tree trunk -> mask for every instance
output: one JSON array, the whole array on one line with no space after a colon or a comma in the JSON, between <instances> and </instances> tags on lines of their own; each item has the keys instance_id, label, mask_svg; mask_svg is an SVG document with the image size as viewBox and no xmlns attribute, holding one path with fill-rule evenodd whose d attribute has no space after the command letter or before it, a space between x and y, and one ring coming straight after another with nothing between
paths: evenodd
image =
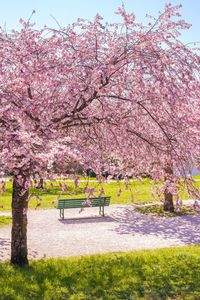
<instances>
[{"instance_id":1,"label":"tree trunk","mask_svg":"<svg viewBox=\"0 0 200 300\"><path fill-rule=\"evenodd\" d=\"M12 200L12 222L11 245L11 263L15 265L24 266L28 264L28 260L27 239L27 219L28 199L28 195L29 191L25 189L25 185L27 178L24 176L22 179L22 183L17 181L17 179L14 175L13 183Z\"/></svg>"},{"instance_id":2,"label":"tree trunk","mask_svg":"<svg viewBox=\"0 0 200 300\"><path fill-rule=\"evenodd\" d=\"M166 211L173 212L174 211L173 196L171 193L165 190L164 195L164 204L163 208L165 212Z\"/></svg>"},{"instance_id":3,"label":"tree trunk","mask_svg":"<svg viewBox=\"0 0 200 300\"><path fill-rule=\"evenodd\" d=\"M41 189L43 189L43 183L44 181L42 177L41 179L40 177L39 182L36 188Z\"/></svg>"},{"instance_id":4,"label":"tree trunk","mask_svg":"<svg viewBox=\"0 0 200 300\"><path fill-rule=\"evenodd\" d=\"M163 209L166 211L173 212L174 210L173 196L172 193L171 193L166 189L164 192L164 204ZM165 169L166 175L165 180L171 180L171 175L173 175L173 169L170 163L169 165L167 165Z\"/></svg>"}]
</instances>

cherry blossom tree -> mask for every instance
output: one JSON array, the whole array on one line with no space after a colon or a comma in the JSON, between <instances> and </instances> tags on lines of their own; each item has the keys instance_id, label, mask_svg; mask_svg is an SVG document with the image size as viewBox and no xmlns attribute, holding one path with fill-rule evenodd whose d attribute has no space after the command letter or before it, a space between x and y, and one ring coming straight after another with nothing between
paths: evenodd
<instances>
[{"instance_id":1,"label":"cherry blossom tree","mask_svg":"<svg viewBox=\"0 0 200 300\"><path fill-rule=\"evenodd\" d=\"M173 7L169 3L157 19L147 16L149 22L147 26L136 22L134 14L127 13L123 6L116 11L122 18L122 23L110 24L103 22L102 17L97 14L93 21L79 20L66 28L34 30L34 24L20 20L23 28L19 31L13 30L11 34L0 33L0 146L1 150L0 157L2 171L9 170L13 175L12 215L13 219L12 229L11 262L21 266L28 264L27 241L27 212L32 174L37 173L43 178L51 171L54 162L78 161L85 167L90 167L100 174L103 169L113 173L118 172L134 175L146 172L156 179L166 178L164 189L167 196L166 210L173 204L171 194L175 194L177 173L183 177L186 166L194 164L199 154L199 57L196 50L194 51L183 45L179 39L179 31L190 26L179 18L179 6Z\"/></svg>"}]
</instances>

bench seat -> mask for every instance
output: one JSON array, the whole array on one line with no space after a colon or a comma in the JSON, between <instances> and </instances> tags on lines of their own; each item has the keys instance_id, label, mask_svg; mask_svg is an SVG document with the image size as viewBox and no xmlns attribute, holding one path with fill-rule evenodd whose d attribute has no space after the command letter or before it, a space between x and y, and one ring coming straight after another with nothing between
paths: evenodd
<instances>
[{"instance_id":1,"label":"bench seat","mask_svg":"<svg viewBox=\"0 0 200 300\"><path fill-rule=\"evenodd\" d=\"M76 208L82 208L95 207L99 207L99 214L102 216L104 216L104 208L105 206L109 206L111 197L93 197L95 198L90 198L88 202L87 199L88 198L81 198L75 199L77 198L71 199L61 199L59 200L57 205L56 208L60 210L60 216L63 220L64 218L64 211L65 209Z\"/></svg>"}]
</instances>

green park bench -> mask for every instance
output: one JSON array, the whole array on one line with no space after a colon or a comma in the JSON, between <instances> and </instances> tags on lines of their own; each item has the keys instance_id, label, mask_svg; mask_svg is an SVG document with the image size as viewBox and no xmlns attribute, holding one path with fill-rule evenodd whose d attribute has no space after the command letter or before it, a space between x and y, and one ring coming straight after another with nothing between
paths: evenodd
<instances>
[{"instance_id":1,"label":"green park bench","mask_svg":"<svg viewBox=\"0 0 200 300\"><path fill-rule=\"evenodd\" d=\"M90 198L90 203L89 204L86 202L87 198L71 199L62 199L58 200L58 204L57 204L56 208L60 210L60 218L64 219L64 211L65 209L76 208L82 208L95 207L99 207L99 215L104 216L104 208L105 206L109 206L111 197L96 197L94 198Z\"/></svg>"}]
</instances>

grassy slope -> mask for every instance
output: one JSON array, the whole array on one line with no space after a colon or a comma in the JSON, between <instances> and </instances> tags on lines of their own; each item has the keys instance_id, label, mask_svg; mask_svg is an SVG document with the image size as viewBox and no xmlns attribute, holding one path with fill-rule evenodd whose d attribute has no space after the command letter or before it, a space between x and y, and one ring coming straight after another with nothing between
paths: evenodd
<instances>
[{"instance_id":1,"label":"grassy slope","mask_svg":"<svg viewBox=\"0 0 200 300\"><path fill-rule=\"evenodd\" d=\"M111 204L131 204L131 190L134 196L134 203L147 203L155 201L151 194L151 190L152 186L149 179L144 179L144 182L136 181L129 183L129 190L126 190L125 186L123 182L115 182L105 183L101 185L99 183L90 181L89 187L95 187L97 191L96 194L97 196L100 188L103 187L106 195L111 196ZM41 191L37 189L32 189L31 193L33 193L42 196L42 201L40 202L37 198L32 198L29 203L29 208L35 208L38 203L41 204L38 208L53 208L56 204L51 202L54 201L59 194L62 194L62 198L72 198L74 197L79 198L84 197L87 195L82 193L83 187L84 189L87 183L79 182L79 188L75 190L73 182L66 182L68 189L66 192L61 192L59 186L59 182L53 182L54 188L50 187L50 182L47 182L47 191ZM0 211L5 211L11 209L12 183L8 182L6 185L6 192L0 196ZM182 199L187 199L187 193L183 191L180 195ZM122 191L121 195L118 198L118 192L120 188ZM197 184L200 188L200 181L197 181ZM199 175L195 178L199 179Z\"/></svg>"},{"instance_id":2,"label":"grassy slope","mask_svg":"<svg viewBox=\"0 0 200 300\"><path fill-rule=\"evenodd\" d=\"M0 299L18 300L27 299L61 300L62 299L85 299L89 300L106 299L177 299L199 299L200 293L200 246L190 246L186 247L162 249L130 252L126 253L117 253L101 255L95 255L62 259L48 259L36 261L31 261L30 267L22 269L12 267L7 263L0 264Z\"/></svg>"}]
</instances>

